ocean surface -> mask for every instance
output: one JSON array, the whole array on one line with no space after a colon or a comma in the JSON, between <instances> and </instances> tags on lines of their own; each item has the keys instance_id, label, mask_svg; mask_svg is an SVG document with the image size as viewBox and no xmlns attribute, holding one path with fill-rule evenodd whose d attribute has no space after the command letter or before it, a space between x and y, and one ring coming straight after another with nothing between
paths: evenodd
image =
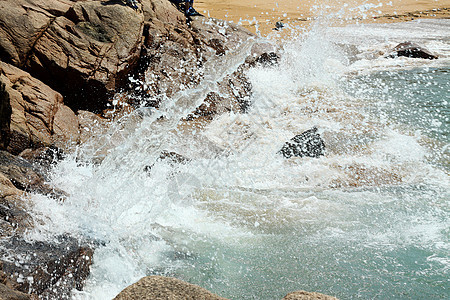
<instances>
[{"instance_id":1,"label":"ocean surface","mask_svg":"<svg viewBox=\"0 0 450 300\"><path fill-rule=\"evenodd\" d=\"M157 112L143 108L117 122L112 129L81 147L54 168L51 182L71 195L63 203L38 195L33 196L35 220L43 220L30 235L29 239L46 239L53 235L68 232L78 237L95 240L99 246L96 250L90 276L83 291L74 291L74 299L111 299L127 286L144 276L157 274L176 277L201 286L229 299L280 299L289 292L300 290L315 291L346 299L448 299L450 295L450 148L449 130L450 126L450 20L416 20L409 23L356 25L334 27L318 24L297 32L282 43L281 61L278 66L251 69L248 73L253 89L252 104L247 114L230 113L219 116L203 129L180 122L226 72L245 61L249 47L210 62L204 81L194 90L186 90L176 95ZM326 154L319 158L283 158L277 152L288 139L316 125L326 144ZM403 41L413 41L439 55L440 59L386 58L392 48ZM157 159L162 151L173 151L191 160L181 164Z\"/></svg>"}]
</instances>

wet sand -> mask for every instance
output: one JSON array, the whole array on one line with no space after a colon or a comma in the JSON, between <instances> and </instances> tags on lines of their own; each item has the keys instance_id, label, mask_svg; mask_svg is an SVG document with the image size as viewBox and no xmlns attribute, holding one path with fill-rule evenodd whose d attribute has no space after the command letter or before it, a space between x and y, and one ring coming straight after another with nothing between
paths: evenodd
<instances>
[{"instance_id":1,"label":"wet sand","mask_svg":"<svg viewBox=\"0 0 450 300\"><path fill-rule=\"evenodd\" d=\"M239 23L251 31L266 36L273 33L278 21L291 26L308 27L312 21L325 16L335 15L327 19L331 26L340 26L358 22L362 23L408 21L421 18L450 18L450 0L365 0L275 0L271 1L263 0L229 0L225 1L215 0L195 0L194 5L199 12L210 17L227 20Z\"/></svg>"}]
</instances>

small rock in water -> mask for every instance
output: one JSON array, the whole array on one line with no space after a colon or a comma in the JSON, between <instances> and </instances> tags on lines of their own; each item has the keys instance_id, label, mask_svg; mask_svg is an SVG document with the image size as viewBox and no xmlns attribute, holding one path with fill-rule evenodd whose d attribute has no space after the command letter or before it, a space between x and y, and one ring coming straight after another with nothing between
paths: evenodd
<instances>
[{"instance_id":1,"label":"small rock in water","mask_svg":"<svg viewBox=\"0 0 450 300\"><path fill-rule=\"evenodd\" d=\"M427 49L417 44L410 42L403 42L405 43L400 43L400 44L393 48L393 54L389 55L390 58L393 58L401 56L409 57L414 58L430 59L430 60L434 59L438 59L438 57L432 53Z\"/></svg>"},{"instance_id":2,"label":"small rock in water","mask_svg":"<svg viewBox=\"0 0 450 300\"><path fill-rule=\"evenodd\" d=\"M177 164L185 164L191 160L177 153L170 151L162 151L160 155L157 160L158 161L165 161L172 166L176 165ZM149 172L150 172L154 165L153 163L152 165L144 167L144 171Z\"/></svg>"},{"instance_id":3,"label":"small rock in water","mask_svg":"<svg viewBox=\"0 0 450 300\"><path fill-rule=\"evenodd\" d=\"M301 290L301 291L292 292L285 296L282 300L338 300L337 298L323 294L315 292L309 292Z\"/></svg>"},{"instance_id":4,"label":"small rock in water","mask_svg":"<svg viewBox=\"0 0 450 300\"><path fill-rule=\"evenodd\" d=\"M278 65L280 59L280 55L274 52L269 52L271 53L264 53L257 58L255 62L260 65L264 66L265 67Z\"/></svg>"},{"instance_id":5,"label":"small rock in water","mask_svg":"<svg viewBox=\"0 0 450 300\"><path fill-rule=\"evenodd\" d=\"M285 158L289 158L293 156L302 157L306 156L309 157L315 157L324 156L325 144L318 132L317 134L318 129L315 127L312 128L296 136L289 141L284 144L284 145L278 153L282 154Z\"/></svg>"},{"instance_id":6,"label":"small rock in water","mask_svg":"<svg viewBox=\"0 0 450 300\"><path fill-rule=\"evenodd\" d=\"M274 27L273 30L282 30L280 29L284 28L284 24L280 21L277 21L275 25L275 29Z\"/></svg>"}]
</instances>

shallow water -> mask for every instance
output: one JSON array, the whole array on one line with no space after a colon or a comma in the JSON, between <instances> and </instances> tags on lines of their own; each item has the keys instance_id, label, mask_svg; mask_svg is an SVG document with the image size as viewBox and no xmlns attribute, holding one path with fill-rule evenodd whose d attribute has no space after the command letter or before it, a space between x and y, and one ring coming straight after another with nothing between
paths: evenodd
<instances>
[{"instance_id":1,"label":"shallow water","mask_svg":"<svg viewBox=\"0 0 450 300\"><path fill-rule=\"evenodd\" d=\"M195 107L195 101L184 101L190 97L199 100L227 70L244 60L247 51L220 61L223 72L211 66L215 72L198 89L185 91L172 100L161 113L166 115L166 122L157 121L158 113L141 112L138 117L124 118L110 135L118 139L109 145L102 163L88 145L57 165L53 173L53 183L71 195L63 204L41 196L34 197L36 217L47 221L29 236L43 239L53 233L67 232L98 241L100 246L96 251L90 277L83 292L73 291L76 299L109 299L142 276L156 274L175 276L232 299L277 299L289 292L301 289L326 293L342 299L358 298L403 299L443 299L449 296L449 124L450 40L442 38L449 25L449 20L432 20L428 22L328 29L319 26L286 42L282 51L282 60L279 67L251 69L248 74L254 89L251 108L247 114L226 114L217 118L203 130L183 126L184 130L179 129L179 119ZM287 139L316 125L327 144L326 156L318 158L293 158L286 160L276 153ZM384 59L390 47L412 36L442 56L437 62L404 58ZM184 164L173 164L156 160L162 150L174 151L192 159ZM144 171L145 167L154 164L150 172Z\"/></svg>"}]
</instances>

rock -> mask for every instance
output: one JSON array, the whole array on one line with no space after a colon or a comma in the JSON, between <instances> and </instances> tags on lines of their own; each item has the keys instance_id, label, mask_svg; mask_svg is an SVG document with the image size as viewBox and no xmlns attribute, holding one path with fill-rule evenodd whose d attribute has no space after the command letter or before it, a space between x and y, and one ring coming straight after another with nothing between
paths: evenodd
<instances>
[{"instance_id":1,"label":"rock","mask_svg":"<svg viewBox=\"0 0 450 300\"><path fill-rule=\"evenodd\" d=\"M54 144L65 148L69 144L78 142L79 136L78 125L75 114L68 107L63 104L63 98L60 94L38 80L32 77L27 73L11 65L0 62L0 79L5 85L5 91L10 102L11 109L8 150L12 153L17 154L28 148L37 148Z\"/></svg>"},{"instance_id":2,"label":"rock","mask_svg":"<svg viewBox=\"0 0 450 300\"><path fill-rule=\"evenodd\" d=\"M414 58L430 59L430 60L434 59L438 59L438 57L432 53L427 49L416 44L411 42L403 42L405 43L401 43L395 47L393 49L394 54L391 54L390 57L395 57L402 56Z\"/></svg>"},{"instance_id":3,"label":"rock","mask_svg":"<svg viewBox=\"0 0 450 300\"><path fill-rule=\"evenodd\" d=\"M0 151L0 173L1 173L10 180L13 185L20 190L40 193L57 198L61 198L66 196L66 193L51 186L45 182L45 176L39 172L39 170L23 158L15 156L5 151Z\"/></svg>"},{"instance_id":4,"label":"rock","mask_svg":"<svg viewBox=\"0 0 450 300\"><path fill-rule=\"evenodd\" d=\"M177 164L185 164L190 161L190 159L175 152L171 151L162 151L160 155L157 159L156 161L164 161L168 163L169 165L174 166ZM151 171L154 165L153 163L152 165L144 167L144 171L149 172Z\"/></svg>"},{"instance_id":5,"label":"rock","mask_svg":"<svg viewBox=\"0 0 450 300\"><path fill-rule=\"evenodd\" d=\"M31 219L27 212L26 213L23 197L24 192L16 188L12 183L4 174L0 173L0 239L15 234L21 234L27 229L31 227Z\"/></svg>"},{"instance_id":6,"label":"rock","mask_svg":"<svg viewBox=\"0 0 450 300\"><path fill-rule=\"evenodd\" d=\"M3 270L12 284L13 288L19 291L38 295L42 299L70 299L72 289L81 290L85 280L89 273L89 268L92 263L93 250L87 245L83 245L74 238L65 235L55 237L53 242L43 242L39 241L29 242L17 237L12 237L1 242L1 246L0 253L3 258Z\"/></svg>"},{"instance_id":7,"label":"rock","mask_svg":"<svg viewBox=\"0 0 450 300\"><path fill-rule=\"evenodd\" d=\"M37 172L46 176L51 169L57 162L65 158L65 153L60 149L51 145L50 147L44 147L36 149L27 149L23 151L19 154L19 157L23 158L32 164L34 169L38 171Z\"/></svg>"},{"instance_id":8,"label":"rock","mask_svg":"<svg viewBox=\"0 0 450 300\"><path fill-rule=\"evenodd\" d=\"M274 66L279 64L280 57L281 56L274 52L269 52L271 53L264 53L259 56L255 61L255 64L260 65L264 67Z\"/></svg>"},{"instance_id":9,"label":"rock","mask_svg":"<svg viewBox=\"0 0 450 300\"><path fill-rule=\"evenodd\" d=\"M10 63L18 67L23 67L34 45L51 23L55 17L64 15L73 3L68 0L18 0L14 1L0 1L0 24L3 24L0 27L0 60Z\"/></svg>"},{"instance_id":10,"label":"rock","mask_svg":"<svg viewBox=\"0 0 450 300\"><path fill-rule=\"evenodd\" d=\"M215 300L225 300L225 299L210 292L198 286L173 278L158 276L148 276L131 285L126 288L113 299L116 300L132 300L136 299L147 300L157 300L168 299L177 300L192 299Z\"/></svg>"},{"instance_id":11,"label":"rock","mask_svg":"<svg viewBox=\"0 0 450 300\"><path fill-rule=\"evenodd\" d=\"M131 98L135 100L136 105L145 104L149 106L159 107L160 103L184 90L197 87L200 82L202 82L204 69L209 61L216 60L219 65L222 56L231 51L236 51L246 42L254 38L254 35L241 27L227 22L201 17L192 17L190 24L186 24L184 15L177 10L175 6L166 1L151 1L153 6L146 15L146 26L144 31L145 39L145 47L135 76L135 80L130 87L137 92L132 93ZM218 93L198 96L206 98L206 107L210 103L220 101L225 105L218 104L217 107L227 106L227 109L217 109L221 112L230 110L231 108L239 110L238 103L230 105L229 101L222 101L225 97L217 97ZM238 84L230 82L228 78L223 79L219 77L224 87L219 89L238 90ZM167 14L160 14L162 10L167 10ZM145 7L147 1L142 1ZM198 110L203 112L203 107ZM226 73L222 76L230 75Z\"/></svg>"},{"instance_id":12,"label":"rock","mask_svg":"<svg viewBox=\"0 0 450 300\"><path fill-rule=\"evenodd\" d=\"M32 300L31 295L30 295L16 291L16 290L10 288L4 284L2 283L0 283L0 299L3 300Z\"/></svg>"},{"instance_id":13,"label":"rock","mask_svg":"<svg viewBox=\"0 0 450 300\"><path fill-rule=\"evenodd\" d=\"M83 111L79 110L77 114L80 130L80 143L83 144L94 137L97 137L107 130L109 122L108 119L103 118L98 115L88 111Z\"/></svg>"},{"instance_id":14,"label":"rock","mask_svg":"<svg viewBox=\"0 0 450 300\"><path fill-rule=\"evenodd\" d=\"M309 157L318 157L324 155L325 146L324 142L318 132L317 134L318 129L315 127L295 136L289 141L285 143L281 150L278 153L282 154L285 158L289 158L293 156L302 157L306 156Z\"/></svg>"},{"instance_id":15,"label":"rock","mask_svg":"<svg viewBox=\"0 0 450 300\"><path fill-rule=\"evenodd\" d=\"M139 59L142 37L144 14L133 10L120 1L111 1L105 2L95 1L41 0L0 1L0 23L4 24L0 32L0 58L4 61L24 69L34 76L60 92L65 98L67 104L74 109L88 109L100 111L105 108L111 93L124 81L128 73Z\"/></svg>"},{"instance_id":16,"label":"rock","mask_svg":"<svg viewBox=\"0 0 450 300\"><path fill-rule=\"evenodd\" d=\"M274 27L273 30L282 30L285 26L281 21L277 21L275 25L275 29Z\"/></svg>"},{"instance_id":17,"label":"rock","mask_svg":"<svg viewBox=\"0 0 450 300\"><path fill-rule=\"evenodd\" d=\"M294 292L290 293L283 298L283 300L337 300L337 298L319 293L313 292L299 291Z\"/></svg>"},{"instance_id":18,"label":"rock","mask_svg":"<svg viewBox=\"0 0 450 300\"><path fill-rule=\"evenodd\" d=\"M9 143L11 113L12 113L9 95L6 90L6 85L0 79L0 150L6 150Z\"/></svg>"},{"instance_id":19,"label":"rock","mask_svg":"<svg viewBox=\"0 0 450 300\"><path fill-rule=\"evenodd\" d=\"M68 107L64 105L61 105L56 113L54 117L52 140L51 145L69 151L80 141L80 131L78 119L74 112Z\"/></svg>"}]
</instances>

